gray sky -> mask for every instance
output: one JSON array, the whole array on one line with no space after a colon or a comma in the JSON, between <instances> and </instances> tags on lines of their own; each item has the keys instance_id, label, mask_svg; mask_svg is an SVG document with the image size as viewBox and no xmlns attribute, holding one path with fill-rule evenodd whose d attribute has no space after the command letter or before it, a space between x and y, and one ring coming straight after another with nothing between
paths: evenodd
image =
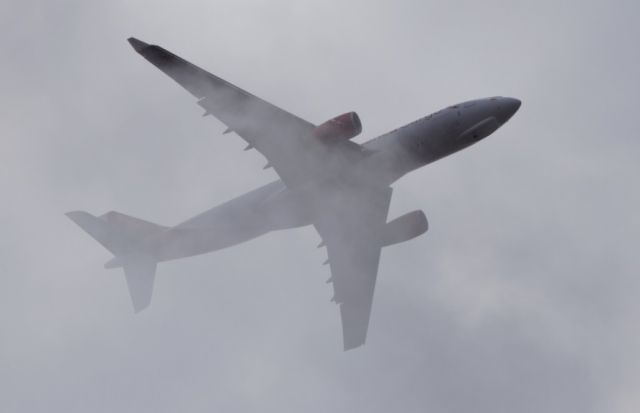
<instances>
[{"instance_id":1,"label":"gray sky","mask_svg":"<svg viewBox=\"0 0 640 413\"><path fill-rule=\"evenodd\" d=\"M640 212L638 117L640 58L637 2L377 1L243 1L5 1L0 4L0 91L0 187L4 196L0 208L0 410L10 412L169 412L181 411L368 412L637 412L640 407L639 261ZM162 46L248 90L315 123L355 109L365 124L361 142L455 102L493 95L515 96L524 104L508 125L480 144L413 173L396 183L390 218L415 209L424 209L432 225L426 236L383 251L367 346L343 354L338 309L332 302L324 251L314 248L320 238L311 228L275 233L228 250L160 265L151 308L134 316L121 272L101 268L110 255L62 214L77 208L100 214L113 209L169 226L273 179L275 173L261 169L265 161L256 151L242 152L243 142L212 118L203 118L192 97L133 51L125 41L130 35Z\"/></svg>"}]
</instances>

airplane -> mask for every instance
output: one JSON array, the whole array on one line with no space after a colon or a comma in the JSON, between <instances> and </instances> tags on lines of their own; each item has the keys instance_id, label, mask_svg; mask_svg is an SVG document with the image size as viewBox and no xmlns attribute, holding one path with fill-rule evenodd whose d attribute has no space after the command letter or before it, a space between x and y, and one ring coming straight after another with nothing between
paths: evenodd
<instances>
[{"instance_id":1,"label":"airplane","mask_svg":"<svg viewBox=\"0 0 640 413\"><path fill-rule=\"evenodd\" d=\"M472 100L450 106L361 144L351 140L362 132L362 123L357 113L349 111L317 126L259 98L156 45L150 45L133 37L129 42L135 51L179 84L195 97L205 116L212 115L226 126L225 134L233 132L248 143L245 150L256 149L281 178L170 227L160 225L112 211L98 217L82 211L70 212L66 215L114 255L104 268L123 268L135 313L148 307L151 299L157 263L207 253L240 244L273 231L313 225L321 237L320 247L327 247L331 276L327 282L333 285L335 303L340 307L344 351L364 345L366 339L381 251L383 247L407 241L427 232L428 222L422 210L412 211L387 223L393 183L408 173L469 146L492 134L512 117L522 104L517 98L495 97Z\"/></svg>"}]
</instances>

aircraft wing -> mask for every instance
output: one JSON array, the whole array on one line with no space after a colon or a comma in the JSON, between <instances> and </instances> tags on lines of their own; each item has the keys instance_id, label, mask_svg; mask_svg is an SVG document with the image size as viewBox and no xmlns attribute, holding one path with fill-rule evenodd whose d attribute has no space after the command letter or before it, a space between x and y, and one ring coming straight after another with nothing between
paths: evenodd
<instances>
[{"instance_id":1,"label":"aircraft wing","mask_svg":"<svg viewBox=\"0 0 640 413\"><path fill-rule=\"evenodd\" d=\"M314 224L328 250L328 259L332 274L330 279L334 288L334 300L340 307L343 332L344 349L348 350L363 345L366 339L382 245L382 234L387 217L392 191L391 187L356 193L350 192L342 193L338 196L331 196L324 200L317 218Z\"/></svg>"},{"instance_id":2,"label":"aircraft wing","mask_svg":"<svg viewBox=\"0 0 640 413\"><path fill-rule=\"evenodd\" d=\"M267 158L268 165L273 167L288 187L295 187L311 179L318 179L336 167L330 162L346 162L345 155L360 152L360 145L348 141L340 144L341 150L337 151L335 147L329 147L313 137L315 125L269 103L198 67L161 47L130 38L129 42L137 52L199 99L198 104L205 110L205 114L211 114L227 126L227 132L235 132L249 144L247 148L255 148Z\"/></svg>"}]
</instances>

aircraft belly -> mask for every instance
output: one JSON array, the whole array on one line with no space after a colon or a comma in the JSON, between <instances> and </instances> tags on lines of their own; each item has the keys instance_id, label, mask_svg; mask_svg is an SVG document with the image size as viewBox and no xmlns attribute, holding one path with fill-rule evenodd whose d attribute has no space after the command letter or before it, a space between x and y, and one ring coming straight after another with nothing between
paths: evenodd
<instances>
[{"instance_id":1,"label":"aircraft belly","mask_svg":"<svg viewBox=\"0 0 640 413\"><path fill-rule=\"evenodd\" d=\"M157 246L154 250L159 261L164 261L192 256L207 253L236 245L262 235L269 231L262 231L258 228L249 229L240 227L225 226L227 227L194 228L192 229L172 229L167 231L162 238L158 240Z\"/></svg>"},{"instance_id":2,"label":"aircraft belly","mask_svg":"<svg viewBox=\"0 0 640 413\"><path fill-rule=\"evenodd\" d=\"M311 224L311 217L308 209L307 196L302 192L289 190L279 182L274 182L219 206L211 209L183 223L165 231L153 240L155 255L162 261L207 253L239 244L250 240L272 231L302 226Z\"/></svg>"}]
</instances>

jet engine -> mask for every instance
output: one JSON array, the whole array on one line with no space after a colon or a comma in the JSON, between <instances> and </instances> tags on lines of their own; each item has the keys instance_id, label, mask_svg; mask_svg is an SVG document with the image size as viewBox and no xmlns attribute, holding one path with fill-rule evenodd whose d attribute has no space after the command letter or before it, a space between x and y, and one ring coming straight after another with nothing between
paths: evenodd
<instances>
[{"instance_id":1,"label":"jet engine","mask_svg":"<svg viewBox=\"0 0 640 413\"><path fill-rule=\"evenodd\" d=\"M386 224L383 239L383 246L387 246L392 245L410 240L424 233L428 230L428 221L422 210L417 210L399 217Z\"/></svg>"},{"instance_id":2,"label":"jet engine","mask_svg":"<svg viewBox=\"0 0 640 413\"><path fill-rule=\"evenodd\" d=\"M350 112L338 116L316 127L314 131L314 136L328 143L335 143L351 139L361 133L362 129L362 125L359 116L354 112Z\"/></svg>"}]
</instances>

